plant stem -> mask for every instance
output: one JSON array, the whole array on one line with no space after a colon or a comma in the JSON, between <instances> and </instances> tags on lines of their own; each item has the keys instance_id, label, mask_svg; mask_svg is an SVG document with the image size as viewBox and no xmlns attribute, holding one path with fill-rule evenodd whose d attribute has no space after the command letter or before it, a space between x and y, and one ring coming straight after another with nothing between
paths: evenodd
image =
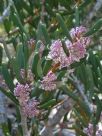
<instances>
[{"instance_id":1,"label":"plant stem","mask_svg":"<svg viewBox=\"0 0 102 136\"><path fill-rule=\"evenodd\" d=\"M27 117L23 114L22 107L20 107L21 119L21 123L23 132L23 136L29 136L28 133L27 121Z\"/></svg>"}]
</instances>

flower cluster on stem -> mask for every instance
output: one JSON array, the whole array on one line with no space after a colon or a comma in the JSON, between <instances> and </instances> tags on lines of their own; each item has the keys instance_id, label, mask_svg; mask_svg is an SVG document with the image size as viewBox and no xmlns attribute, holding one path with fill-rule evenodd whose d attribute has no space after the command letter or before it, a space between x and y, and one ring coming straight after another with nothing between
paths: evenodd
<instances>
[{"instance_id":1,"label":"flower cluster on stem","mask_svg":"<svg viewBox=\"0 0 102 136\"><path fill-rule=\"evenodd\" d=\"M89 37L85 37L84 35L86 32L86 28L82 26L74 28L72 28L70 32L70 35L72 39L72 41L71 41L68 39L65 40L66 47L67 51L68 49L69 55L68 57L64 51L61 40L57 40L53 42L50 48L50 51L48 55L48 58L52 59L55 62L53 63L58 63L59 61L60 65L60 68L67 67L69 67L69 65L76 61L78 61L76 62L80 61L80 59L85 57L86 52L86 48L90 43L90 39Z\"/></svg>"},{"instance_id":2,"label":"flower cluster on stem","mask_svg":"<svg viewBox=\"0 0 102 136\"><path fill-rule=\"evenodd\" d=\"M90 37L87 37L83 35L87 32L85 31L87 31L85 27L81 26L80 27L72 28L70 32L71 39L72 39L71 41L68 39L65 40L66 49L68 53L68 55L65 53L62 42L59 39L54 41L50 47L50 52L49 50L48 58L53 60L53 64L55 65L59 64L59 67L60 69L66 67L70 67L71 64L75 62L79 62L81 58L84 58L86 53L86 49L88 45L89 45L91 40L90 41ZM44 78L43 76L43 80L41 82L41 88L45 90L51 90L49 91L56 89L56 81L55 81L57 78L54 73L53 74L51 70Z\"/></svg>"},{"instance_id":3,"label":"flower cluster on stem","mask_svg":"<svg viewBox=\"0 0 102 136\"><path fill-rule=\"evenodd\" d=\"M14 90L14 94L18 99L23 112L23 113L25 116L30 118L38 115L39 111L37 108L38 102L34 99L30 99L30 94L31 90L28 84L25 85L18 83L15 89Z\"/></svg>"}]
</instances>

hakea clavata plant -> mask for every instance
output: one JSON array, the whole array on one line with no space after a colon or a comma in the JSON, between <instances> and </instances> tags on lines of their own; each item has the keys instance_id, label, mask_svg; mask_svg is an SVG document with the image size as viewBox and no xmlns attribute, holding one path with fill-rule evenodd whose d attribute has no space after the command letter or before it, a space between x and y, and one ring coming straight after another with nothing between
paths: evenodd
<instances>
[{"instance_id":1,"label":"hakea clavata plant","mask_svg":"<svg viewBox=\"0 0 102 136\"><path fill-rule=\"evenodd\" d=\"M28 84L23 85L23 84L18 83L14 91L14 95L16 96L19 101L20 107L22 108L23 114L27 117L31 118L38 115L39 111L37 108L38 102L34 99L32 98L31 100L30 97L31 90Z\"/></svg>"},{"instance_id":2,"label":"hakea clavata plant","mask_svg":"<svg viewBox=\"0 0 102 136\"><path fill-rule=\"evenodd\" d=\"M90 39L89 37L85 37L84 35L86 32L86 28L81 26L80 27L72 28L70 32L70 35L72 39L72 41L68 40L68 39L65 41L66 47L69 53L69 55L66 54L63 48L61 40L55 40L52 44L50 48L50 53L49 51L48 58L49 58L53 60L53 66L58 65L57 68L61 69L62 68L67 67L69 68L72 63L80 61L80 59L85 57L86 52L86 48L90 43ZM18 84L15 89L14 93L15 95L18 99L21 107L22 107L24 114L28 117L32 117L36 116L39 112L39 111L37 108L37 106L38 102L34 99L30 99L30 96L31 90L28 84L23 85L23 84L18 83ZM50 91L58 89L57 88L57 77L55 73L55 70L54 72L52 67L52 70L49 71L46 76L44 76L41 82L40 87L41 88L46 91ZM32 70L28 70L28 71L26 74L23 68L20 72L22 79L27 79L26 81L34 82L33 81L33 75L31 71ZM41 52L43 52L42 49Z\"/></svg>"},{"instance_id":3,"label":"hakea clavata plant","mask_svg":"<svg viewBox=\"0 0 102 136\"><path fill-rule=\"evenodd\" d=\"M89 123L87 128L84 128L83 132L86 134L88 135L86 136L93 136L94 132L94 128L93 124ZM96 127L95 136L102 136L102 128L99 127L99 125L96 125Z\"/></svg>"},{"instance_id":4,"label":"hakea clavata plant","mask_svg":"<svg viewBox=\"0 0 102 136\"><path fill-rule=\"evenodd\" d=\"M85 57L86 53L86 49L88 45L89 45L91 40L90 41L90 37L85 37L84 35L86 32L87 31L85 27L81 26L80 27L72 28L70 32L70 35L72 39L72 41L68 40L69 39L65 40L66 47L67 51L68 49L69 55L66 54L63 48L61 40L58 40L60 39L54 41L51 46L50 49L48 56L48 58L53 60L53 65L57 65L58 63L58 68L60 69L66 67L68 67L69 68L71 64L75 62L79 62L80 60L81 59ZM43 76L43 80L41 82L41 88L45 90L49 90L49 91L57 89L56 88L56 81L57 77L55 75L51 70L44 78Z\"/></svg>"}]
</instances>

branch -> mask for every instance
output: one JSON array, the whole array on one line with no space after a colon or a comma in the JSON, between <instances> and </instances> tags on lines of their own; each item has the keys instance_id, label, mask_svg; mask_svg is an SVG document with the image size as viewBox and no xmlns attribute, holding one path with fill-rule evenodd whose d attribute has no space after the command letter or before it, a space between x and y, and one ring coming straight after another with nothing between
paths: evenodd
<instances>
[{"instance_id":1,"label":"branch","mask_svg":"<svg viewBox=\"0 0 102 136\"><path fill-rule=\"evenodd\" d=\"M27 117L23 114L22 107L20 107L21 120L21 123L23 132L23 136L29 136L29 134L27 126Z\"/></svg>"},{"instance_id":2,"label":"branch","mask_svg":"<svg viewBox=\"0 0 102 136\"><path fill-rule=\"evenodd\" d=\"M40 133L41 136L53 136L53 135L52 131L53 133L53 128L59 123L61 119L66 113L70 111L75 103L71 98L67 97L68 98L64 100L62 104L63 105L60 105L59 109L58 109L56 114L51 118L49 118L49 119L46 126L44 127Z\"/></svg>"},{"instance_id":3,"label":"branch","mask_svg":"<svg viewBox=\"0 0 102 136\"><path fill-rule=\"evenodd\" d=\"M72 77L73 78L69 77L73 84L76 88L77 90L80 94L83 99L89 108L90 110L91 113L92 111L92 109L89 101L88 100L87 96L84 94L85 90L84 86L81 82L81 81L78 80L76 76L72 73L71 75Z\"/></svg>"},{"instance_id":4,"label":"branch","mask_svg":"<svg viewBox=\"0 0 102 136\"><path fill-rule=\"evenodd\" d=\"M46 126L44 127L40 133L41 136L53 136L53 129L60 121L63 116L71 110L75 103L74 100L68 97L67 97L62 104L62 106L61 104L59 109L58 109L56 114L51 118L49 118L49 119ZM87 96L84 94L85 90L84 85L77 79L78 78L73 75L75 74L71 74L71 76L70 78L67 74L67 78L69 78L71 80L73 84L76 88L77 89L77 93L80 94L80 95L83 99L89 108L91 113L92 109L90 103L88 100Z\"/></svg>"}]
</instances>

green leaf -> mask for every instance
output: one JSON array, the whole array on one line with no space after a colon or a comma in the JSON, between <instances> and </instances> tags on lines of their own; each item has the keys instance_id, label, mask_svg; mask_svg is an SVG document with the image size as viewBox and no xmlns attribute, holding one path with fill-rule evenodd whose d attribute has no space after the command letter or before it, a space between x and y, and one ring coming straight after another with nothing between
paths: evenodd
<instances>
[{"instance_id":1,"label":"green leaf","mask_svg":"<svg viewBox=\"0 0 102 136\"><path fill-rule=\"evenodd\" d=\"M39 59L37 66L37 72L39 77L42 77L43 75L43 73L41 63L41 59Z\"/></svg>"},{"instance_id":2,"label":"green leaf","mask_svg":"<svg viewBox=\"0 0 102 136\"><path fill-rule=\"evenodd\" d=\"M60 80L61 80L64 75L65 75L66 71L67 70L63 70L59 72L57 76L57 79Z\"/></svg>"},{"instance_id":3,"label":"green leaf","mask_svg":"<svg viewBox=\"0 0 102 136\"><path fill-rule=\"evenodd\" d=\"M43 74L46 75L51 68L52 60L46 60L46 61L43 68Z\"/></svg>"},{"instance_id":4,"label":"green leaf","mask_svg":"<svg viewBox=\"0 0 102 136\"><path fill-rule=\"evenodd\" d=\"M9 99L10 97L10 101L11 100L17 105L19 105L18 101L15 97L12 92L6 90L0 87L0 91L5 94Z\"/></svg>"},{"instance_id":5,"label":"green leaf","mask_svg":"<svg viewBox=\"0 0 102 136\"><path fill-rule=\"evenodd\" d=\"M90 66L88 65L86 65L86 69L87 81L87 86L90 88L87 88L93 90L94 88L94 83L92 71Z\"/></svg>"},{"instance_id":6,"label":"green leaf","mask_svg":"<svg viewBox=\"0 0 102 136\"><path fill-rule=\"evenodd\" d=\"M5 3L4 0L1 0L0 5L0 13L2 13L3 12Z\"/></svg>"},{"instance_id":7,"label":"green leaf","mask_svg":"<svg viewBox=\"0 0 102 136\"><path fill-rule=\"evenodd\" d=\"M22 45L19 45L17 49L16 59L19 67L19 71L20 69L25 67L25 60L24 56L23 47Z\"/></svg>"},{"instance_id":8,"label":"green leaf","mask_svg":"<svg viewBox=\"0 0 102 136\"><path fill-rule=\"evenodd\" d=\"M24 34L22 35L22 39L23 49L22 49L24 52L24 56L25 66L25 68L28 61L29 57L29 53L28 42L28 37Z\"/></svg>"},{"instance_id":9,"label":"green leaf","mask_svg":"<svg viewBox=\"0 0 102 136\"><path fill-rule=\"evenodd\" d=\"M41 23L40 25L41 25L42 32L45 40L46 42L46 44L50 44L50 39L46 28L45 24Z\"/></svg>"},{"instance_id":10,"label":"green leaf","mask_svg":"<svg viewBox=\"0 0 102 136\"><path fill-rule=\"evenodd\" d=\"M66 86L62 86L61 88L60 86L61 90L62 90L70 97L74 100L77 101L78 99L78 98L74 93L69 90L68 89Z\"/></svg>"},{"instance_id":11,"label":"green leaf","mask_svg":"<svg viewBox=\"0 0 102 136\"><path fill-rule=\"evenodd\" d=\"M96 124L99 122L101 113L102 111L102 103L100 99L99 101L99 99L96 95L95 98L97 106L96 116L95 123Z\"/></svg>"},{"instance_id":12,"label":"green leaf","mask_svg":"<svg viewBox=\"0 0 102 136\"><path fill-rule=\"evenodd\" d=\"M89 57L88 61L92 66L94 72L97 73L97 66L98 68L95 56L91 50L89 53Z\"/></svg>"},{"instance_id":13,"label":"green leaf","mask_svg":"<svg viewBox=\"0 0 102 136\"><path fill-rule=\"evenodd\" d=\"M11 58L11 63L12 67L17 79L19 80L17 81L21 81L20 73L20 69L16 59L14 57L12 60Z\"/></svg>"},{"instance_id":14,"label":"green leaf","mask_svg":"<svg viewBox=\"0 0 102 136\"><path fill-rule=\"evenodd\" d=\"M40 21L37 28L36 37L37 37L37 41L42 40L42 31Z\"/></svg>"},{"instance_id":15,"label":"green leaf","mask_svg":"<svg viewBox=\"0 0 102 136\"><path fill-rule=\"evenodd\" d=\"M11 136L10 133L8 126L6 123L2 123L1 125L2 125L3 134L6 136Z\"/></svg>"},{"instance_id":16,"label":"green leaf","mask_svg":"<svg viewBox=\"0 0 102 136\"><path fill-rule=\"evenodd\" d=\"M32 12L31 8L28 4L28 2L24 1L22 1L22 6L30 15Z\"/></svg>"},{"instance_id":17,"label":"green leaf","mask_svg":"<svg viewBox=\"0 0 102 136\"><path fill-rule=\"evenodd\" d=\"M34 96L39 97L43 92L43 90L38 87L34 87L31 93L31 97L36 97ZM40 87L40 84L39 85Z\"/></svg>"},{"instance_id":18,"label":"green leaf","mask_svg":"<svg viewBox=\"0 0 102 136\"><path fill-rule=\"evenodd\" d=\"M3 23L6 31L8 34L11 28L11 23L9 19L5 19Z\"/></svg>"},{"instance_id":19,"label":"green leaf","mask_svg":"<svg viewBox=\"0 0 102 136\"><path fill-rule=\"evenodd\" d=\"M55 15L55 14L52 10L50 5L46 2L45 3L47 13L54 17Z\"/></svg>"},{"instance_id":20,"label":"green leaf","mask_svg":"<svg viewBox=\"0 0 102 136\"><path fill-rule=\"evenodd\" d=\"M89 36L92 35L98 31L99 31L100 27L101 29L102 23L102 18L98 20L92 27L85 35L85 36Z\"/></svg>"},{"instance_id":21,"label":"green leaf","mask_svg":"<svg viewBox=\"0 0 102 136\"><path fill-rule=\"evenodd\" d=\"M0 66L1 66L3 54L3 49L0 45Z\"/></svg>"},{"instance_id":22,"label":"green leaf","mask_svg":"<svg viewBox=\"0 0 102 136\"><path fill-rule=\"evenodd\" d=\"M86 125L86 121L84 120L82 115L80 113L78 107L75 107L74 111L76 115L79 119L81 123L85 126Z\"/></svg>"},{"instance_id":23,"label":"green leaf","mask_svg":"<svg viewBox=\"0 0 102 136\"><path fill-rule=\"evenodd\" d=\"M87 79L86 81L87 77L86 72L86 67L84 63L80 64L80 66L76 68L76 73L78 77L82 82L83 83L84 83L86 89L87 87Z\"/></svg>"},{"instance_id":24,"label":"green leaf","mask_svg":"<svg viewBox=\"0 0 102 136\"><path fill-rule=\"evenodd\" d=\"M56 99L51 99L53 100L49 100L49 101L44 103L44 104L39 105L39 106L42 110L44 107L44 109L52 106L56 104Z\"/></svg>"},{"instance_id":25,"label":"green leaf","mask_svg":"<svg viewBox=\"0 0 102 136\"><path fill-rule=\"evenodd\" d=\"M80 21L79 14L79 9L76 5L75 10L75 25L78 26L80 25Z\"/></svg>"},{"instance_id":26,"label":"green leaf","mask_svg":"<svg viewBox=\"0 0 102 136\"><path fill-rule=\"evenodd\" d=\"M25 29L24 30L24 26L23 26L17 13L14 13L13 19L14 23L14 24L20 28L21 33L26 33L24 34L28 35Z\"/></svg>"},{"instance_id":27,"label":"green leaf","mask_svg":"<svg viewBox=\"0 0 102 136\"><path fill-rule=\"evenodd\" d=\"M50 44L50 40L46 27L44 23L40 22L39 21L37 32L37 40L42 40L44 37L46 44Z\"/></svg>"},{"instance_id":28,"label":"green leaf","mask_svg":"<svg viewBox=\"0 0 102 136\"><path fill-rule=\"evenodd\" d=\"M59 23L64 33L69 39L70 41L71 39L71 38L67 28L65 24L63 19L60 14L57 13L56 16Z\"/></svg>"},{"instance_id":29,"label":"green leaf","mask_svg":"<svg viewBox=\"0 0 102 136\"><path fill-rule=\"evenodd\" d=\"M10 74L6 65L4 63L2 66L2 73L5 81L7 85L12 92L14 91L14 87L13 80Z\"/></svg>"},{"instance_id":30,"label":"green leaf","mask_svg":"<svg viewBox=\"0 0 102 136\"><path fill-rule=\"evenodd\" d=\"M39 53L37 52L35 52L34 55L32 67L32 72L34 73L35 77L41 77L42 75L42 69L41 64L41 60L39 56Z\"/></svg>"}]
</instances>

